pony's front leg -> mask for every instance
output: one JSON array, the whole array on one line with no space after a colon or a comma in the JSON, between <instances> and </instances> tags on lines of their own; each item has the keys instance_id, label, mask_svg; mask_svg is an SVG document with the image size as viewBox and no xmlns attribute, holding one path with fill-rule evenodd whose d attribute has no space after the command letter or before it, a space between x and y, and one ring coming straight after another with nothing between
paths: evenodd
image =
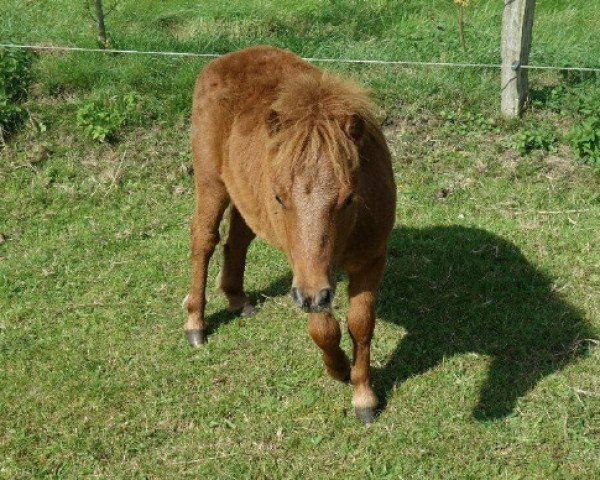
<instances>
[{"instance_id":1,"label":"pony's front leg","mask_svg":"<svg viewBox=\"0 0 600 480\"><path fill-rule=\"evenodd\" d=\"M350 374L350 366L348 358L345 353L340 347L341 333L339 322L327 311L322 313L313 313L309 314L308 330L310 335L314 341L323 351L323 359L327 372L334 378L343 381L348 381Z\"/></svg>"},{"instance_id":2,"label":"pony's front leg","mask_svg":"<svg viewBox=\"0 0 600 480\"><path fill-rule=\"evenodd\" d=\"M372 381L370 365L370 345L373 334L375 321L375 305L376 291L382 278L385 265L385 256L378 258L367 267L349 273L349 288L350 306L348 314L348 328L353 341L353 365L351 371L351 380L354 389L352 401L357 417L365 423L371 423L374 419L378 400L372 388Z\"/></svg>"},{"instance_id":3,"label":"pony's front leg","mask_svg":"<svg viewBox=\"0 0 600 480\"><path fill-rule=\"evenodd\" d=\"M187 299L187 307L188 315L185 327L186 336L189 342L195 348L205 342L205 315L207 273L210 259L219 240L219 224L229 201L225 188L219 181L207 182L197 187L197 197L196 210L191 220L192 242L192 279L190 293Z\"/></svg>"}]
</instances>

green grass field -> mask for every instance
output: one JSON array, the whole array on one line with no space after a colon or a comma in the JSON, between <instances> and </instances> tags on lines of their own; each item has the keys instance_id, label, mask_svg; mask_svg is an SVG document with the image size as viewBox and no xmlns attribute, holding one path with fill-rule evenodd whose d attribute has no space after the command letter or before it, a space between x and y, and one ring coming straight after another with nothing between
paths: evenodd
<instances>
[{"instance_id":1,"label":"green grass field","mask_svg":"<svg viewBox=\"0 0 600 480\"><path fill-rule=\"evenodd\" d=\"M210 281L208 315L210 335L207 346L194 352L185 343L181 302L188 289L190 271L188 219L193 208L188 116L193 80L205 61L90 54L45 54L37 57L26 122L0 148L0 478L309 478L538 479L599 478L600 461L600 175L574 155L564 135L591 110L600 109L600 80L594 75L531 72L533 101L523 120L508 123L499 118L499 79L496 71L330 65L326 67L371 88L393 155L398 187L397 225L390 240L388 269L381 290L372 356L374 387L383 402L377 422L366 428L353 417L350 387L328 379L306 329L306 319L287 298L292 278L284 255L256 240L250 250L245 284L260 307L257 317L241 320L225 313L226 302ZM261 42L289 48L305 56L497 62L502 2L475 0L466 10L467 50L459 48L455 8L450 1L238 1L226 2L125 0L106 20L113 47L222 53ZM593 1L546 0L538 3L531 63L599 66L600 19ZM95 47L95 32L80 2L3 0L0 40ZM136 111L111 142L99 143L85 137L75 118L82 104L130 92L140 96ZM519 135L552 132L551 149L519 154ZM336 303L339 318L344 322L346 280L342 279ZM215 255L209 274L214 280L220 259Z\"/></svg>"}]
</instances>

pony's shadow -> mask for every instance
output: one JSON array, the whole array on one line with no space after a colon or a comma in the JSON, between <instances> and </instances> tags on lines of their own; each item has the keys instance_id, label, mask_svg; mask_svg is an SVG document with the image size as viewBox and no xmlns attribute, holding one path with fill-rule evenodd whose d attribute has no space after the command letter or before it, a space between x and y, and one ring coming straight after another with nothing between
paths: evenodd
<instances>
[{"instance_id":1,"label":"pony's shadow","mask_svg":"<svg viewBox=\"0 0 600 480\"><path fill-rule=\"evenodd\" d=\"M246 293L250 301L256 308L260 308L260 304L267 298L281 296L289 292L292 281L291 273L289 272L272 281L266 289L247 292ZM206 320L207 324L206 335L210 336L223 326L240 317L233 314L226 309L222 309L212 314L207 316Z\"/></svg>"},{"instance_id":2,"label":"pony's shadow","mask_svg":"<svg viewBox=\"0 0 600 480\"><path fill-rule=\"evenodd\" d=\"M443 359L453 355L474 352L492 357L487 376L480 390L478 403L473 413L478 420L502 418L512 413L517 400L533 388L539 380L585 355L594 333L579 311L561 298L560 287L528 261L514 244L496 235L481 229L457 226L441 226L422 229L396 228L390 237L388 265L379 296L378 317L403 327L407 331L382 368L374 369L374 387L385 408L394 386L439 364Z\"/></svg>"},{"instance_id":3,"label":"pony's shadow","mask_svg":"<svg viewBox=\"0 0 600 480\"><path fill-rule=\"evenodd\" d=\"M387 267L378 298L378 317L405 328L405 333L383 367L373 369L374 387L381 401L380 410L384 409L395 386L434 367L450 356L472 352L492 357L487 376L480 390L478 404L473 413L478 420L501 418L512 413L517 400L533 388L539 380L585 355L596 334L578 310L560 297L560 286L530 263L515 245L499 236L481 229L457 226L440 226L421 229L395 228L390 238ZM291 285L291 274L287 273L274 280L266 289L251 292L247 295L255 306L265 298L286 295ZM211 335L236 317L224 309L207 317L207 334Z\"/></svg>"}]
</instances>

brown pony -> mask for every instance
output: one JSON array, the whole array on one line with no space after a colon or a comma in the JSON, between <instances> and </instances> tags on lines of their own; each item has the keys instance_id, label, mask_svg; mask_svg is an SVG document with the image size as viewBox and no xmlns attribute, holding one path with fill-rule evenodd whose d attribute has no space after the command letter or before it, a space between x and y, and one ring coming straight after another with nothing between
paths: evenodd
<instances>
[{"instance_id":1,"label":"brown pony","mask_svg":"<svg viewBox=\"0 0 600 480\"><path fill-rule=\"evenodd\" d=\"M228 298L230 311L250 315L255 312L242 288L247 248L256 235L287 253L293 272L292 299L308 315L308 332L322 350L325 366L331 377L345 381L351 379L354 389L352 402L360 419L371 423L378 401L371 387L370 346L375 320L374 301L386 261L386 242L394 223L396 191L388 148L372 113L367 95L354 85L323 72L290 52L266 46L259 46L226 55L206 65L199 76L194 91L192 117L192 143L196 192L196 209L191 221L193 275L187 304L188 316L185 328L188 340L194 347L204 343L207 266L219 239L219 223L229 205L229 233L226 241L219 285ZM352 367L340 346L341 328L330 310L336 284L336 270L348 271L350 305L347 325L355 347Z\"/></svg>"}]
</instances>

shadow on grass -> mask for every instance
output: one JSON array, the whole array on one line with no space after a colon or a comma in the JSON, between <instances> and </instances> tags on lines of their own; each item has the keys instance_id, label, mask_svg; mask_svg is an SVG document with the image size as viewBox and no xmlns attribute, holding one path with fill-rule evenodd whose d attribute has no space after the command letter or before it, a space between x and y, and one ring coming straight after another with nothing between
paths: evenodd
<instances>
[{"instance_id":1,"label":"shadow on grass","mask_svg":"<svg viewBox=\"0 0 600 480\"><path fill-rule=\"evenodd\" d=\"M407 333L400 341L384 367L374 370L374 386L384 408L394 386L437 365L446 357L467 352L489 355L493 358L473 415L480 420L502 418L512 413L517 399L527 393L543 378L585 355L593 332L578 310L560 298L551 279L532 265L514 244L485 230L456 226L419 229L395 228L390 239L388 265L379 296L378 317L405 328Z\"/></svg>"},{"instance_id":2,"label":"shadow on grass","mask_svg":"<svg viewBox=\"0 0 600 480\"><path fill-rule=\"evenodd\" d=\"M577 85L579 84L597 81L598 77L597 72L591 71L579 71L559 70L563 81L564 82L569 85ZM593 68L597 69L600 68L600 64L593 64L591 65L587 65L588 68Z\"/></svg>"},{"instance_id":3,"label":"shadow on grass","mask_svg":"<svg viewBox=\"0 0 600 480\"><path fill-rule=\"evenodd\" d=\"M532 87L529 91L529 104L534 105L538 108L548 109L553 103L555 104L564 97L564 86L556 85L546 85L539 87Z\"/></svg>"},{"instance_id":4,"label":"shadow on grass","mask_svg":"<svg viewBox=\"0 0 600 480\"><path fill-rule=\"evenodd\" d=\"M252 305L259 307L265 297L274 297L284 295L290 290L292 279L291 272L281 276L269 284L265 290L246 292L246 293ZM225 325L238 318L235 314L230 313L227 309L223 309L206 317L207 328L206 333L208 337L217 331L220 327Z\"/></svg>"}]
</instances>

